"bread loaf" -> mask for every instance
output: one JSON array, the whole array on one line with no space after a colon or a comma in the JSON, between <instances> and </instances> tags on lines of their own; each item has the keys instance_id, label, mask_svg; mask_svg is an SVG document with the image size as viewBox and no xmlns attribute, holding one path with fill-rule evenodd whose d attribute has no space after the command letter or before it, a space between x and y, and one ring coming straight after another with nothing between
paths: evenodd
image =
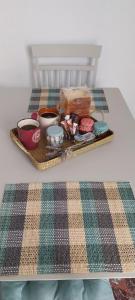
<instances>
[{"instance_id":1,"label":"bread loaf","mask_svg":"<svg viewBox=\"0 0 135 300\"><path fill-rule=\"evenodd\" d=\"M88 116L90 111L90 107L91 101L90 94L88 88L84 87L80 87L82 88L65 88L61 89L60 96L60 109L65 113L63 114L68 114L75 113L79 115L80 116Z\"/></svg>"}]
</instances>

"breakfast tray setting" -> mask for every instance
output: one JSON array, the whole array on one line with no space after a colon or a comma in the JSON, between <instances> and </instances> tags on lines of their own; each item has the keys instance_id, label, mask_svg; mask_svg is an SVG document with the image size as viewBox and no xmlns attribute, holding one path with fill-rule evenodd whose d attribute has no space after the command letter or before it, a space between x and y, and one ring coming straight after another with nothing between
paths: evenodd
<instances>
[{"instance_id":1,"label":"breakfast tray setting","mask_svg":"<svg viewBox=\"0 0 135 300\"><path fill-rule=\"evenodd\" d=\"M104 120L103 112L109 112L107 101L103 89L90 89L86 87L70 87L72 88L54 89L33 89L29 105L28 111L32 113L31 118L23 119L18 122L15 128L11 129L10 134L12 140L30 159L35 167L40 170L44 170L60 163L65 160L86 152L111 141L112 141L114 135L108 124ZM92 117L94 110L102 115L102 120L99 121Z\"/></svg>"},{"instance_id":2,"label":"breakfast tray setting","mask_svg":"<svg viewBox=\"0 0 135 300\"><path fill-rule=\"evenodd\" d=\"M92 272L135 272L135 204L135 200L132 189L129 182L90 182L86 181L76 182L69 182L30 183L8 184L5 187L2 204L0 211L0 275L5 276L9 275L31 276L44 274L57 273L88 274Z\"/></svg>"},{"instance_id":3,"label":"breakfast tray setting","mask_svg":"<svg viewBox=\"0 0 135 300\"><path fill-rule=\"evenodd\" d=\"M94 141L76 143L72 140L65 140L61 147L58 149L52 149L52 150L47 148L47 141L44 136L42 134L41 139L38 146L35 150L27 150L23 144L21 142L18 137L18 135L17 128L15 128L10 131L10 134L11 138L16 145L29 157L32 162L33 165L39 170L44 170L48 168L52 167L62 162L66 159L71 159L69 158L75 157L86 152L112 141L114 135L112 130L109 129L106 133L103 134L98 137L95 137Z\"/></svg>"}]
</instances>

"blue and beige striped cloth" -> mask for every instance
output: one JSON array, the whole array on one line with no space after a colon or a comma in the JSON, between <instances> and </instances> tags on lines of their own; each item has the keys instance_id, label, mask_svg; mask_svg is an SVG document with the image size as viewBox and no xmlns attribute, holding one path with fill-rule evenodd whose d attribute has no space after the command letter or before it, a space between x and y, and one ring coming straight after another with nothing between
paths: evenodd
<instances>
[{"instance_id":1,"label":"blue and beige striped cloth","mask_svg":"<svg viewBox=\"0 0 135 300\"><path fill-rule=\"evenodd\" d=\"M53 182L51 183L7 184L5 188L2 205L0 212L0 275L33 275L55 273L73 273L71 274L95 272L135 272L135 199L129 182Z\"/></svg>"},{"instance_id":2,"label":"blue and beige striped cloth","mask_svg":"<svg viewBox=\"0 0 135 300\"><path fill-rule=\"evenodd\" d=\"M46 107L56 106L60 99L60 89L33 89L32 92L28 109L28 112L31 112L38 111L40 108L48 106ZM90 95L92 100L91 103L91 111L98 110L102 111L107 112L109 111L107 101L103 89L96 88L90 90Z\"/></svg>"}]
</instances>

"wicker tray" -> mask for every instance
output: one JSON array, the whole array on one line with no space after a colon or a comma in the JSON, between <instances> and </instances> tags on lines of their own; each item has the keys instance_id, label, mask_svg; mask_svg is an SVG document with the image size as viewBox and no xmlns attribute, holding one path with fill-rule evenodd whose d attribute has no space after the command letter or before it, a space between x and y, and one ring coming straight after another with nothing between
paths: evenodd
<instances>
[{"instance_id":1,"label":"wicker tray","mask_svg":"<svg viewBox=\"0 0 135 300\"><path fill-rule=\"evenodd\" d=\"M47 144L46 140L44 136L42 136L38 147L34 150L27 150L20 141L18 137L17 128L15 128L10 131L10 134L11 138L16 145L30 158L34 166L39 170L44 170L50 167L52 167L62 162L62 161L86 152L111 141L112 141L113 135L114 135L113 131L109 130L104 134L103 134L98 137L96 137L94 141L90 142L81 143L81 142L68 141L66 140L62 146L62 155L57 153L57 154L52 157L51 159L47 156L50 151L46 148Z\"/></svg>"}]
</instances>

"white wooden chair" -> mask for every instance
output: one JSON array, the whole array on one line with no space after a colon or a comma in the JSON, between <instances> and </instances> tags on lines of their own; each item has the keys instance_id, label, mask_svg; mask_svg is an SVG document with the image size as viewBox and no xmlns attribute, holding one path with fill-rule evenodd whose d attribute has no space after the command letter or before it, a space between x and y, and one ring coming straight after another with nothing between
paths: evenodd
<instances>
[{"instance_id":1,"label":"white wooden chair","mask_svg":"<svg viewBox=\"0 0 135 300\"><path fill-rule=\"evenodd\" d=\"M70 44L65 45L57 44L49 44L51 45L45 44L47 45L32 45L32 60L33 76L34 86L39 88L43 87L52 88L57 88L73 86L80 86L85 85L89 87L94 87L96 82L96 76L98 59L100 56L102 47L98 45L91 45L87 44L83 45L77 44ZM85 63L79 62L75 63L67 62L68 59L72 60L76 60L80 61L85 59ZM61 63L58 60L61 59L65 61ZM53 62L55 58L56 62L54 64Z\"/></svg>"}]
</instances>

